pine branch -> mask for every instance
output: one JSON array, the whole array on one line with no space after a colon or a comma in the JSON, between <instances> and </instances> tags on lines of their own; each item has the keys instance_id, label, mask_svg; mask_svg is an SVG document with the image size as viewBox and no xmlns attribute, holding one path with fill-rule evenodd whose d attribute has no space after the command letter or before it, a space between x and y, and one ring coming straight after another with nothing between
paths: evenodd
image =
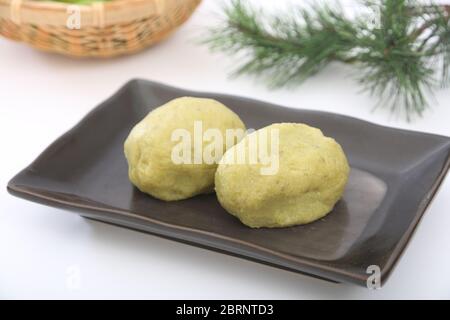
<instances>
[{"instance_id":1,"label":"pine branch","mask_svg":"<svg viewBox=\"0 0 450 320\"><path fill-rule=\"evenodd\" d=\"M413 116L423 114L429 104L428 99L433 90L439 83L446 86L449 82L450 48L450 6L427 5L422 7L414 0L367 0L363 3L371 10L370 14L351 19L346 16L341 8L315 4L307 8L297 7L282 15L270 15L238 0L232 0L231 5L224 7L225 19L221 26L210 29L204 42L209 45L211 49L239 56L242 62L233 74L251 74L263 77L271 87L278 87L296 85L320 71L334 61L356 65L361 71L359 81L363 87L379 99L379 105L390 107L393 112L403 113L408 120Z\"/></svg>"}]
</instances>

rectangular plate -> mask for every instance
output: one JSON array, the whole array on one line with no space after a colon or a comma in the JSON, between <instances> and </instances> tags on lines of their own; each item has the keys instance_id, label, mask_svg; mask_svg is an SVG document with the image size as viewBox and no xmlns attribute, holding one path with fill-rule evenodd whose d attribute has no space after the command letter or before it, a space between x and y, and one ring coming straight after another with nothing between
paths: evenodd
<instances>
[{"instance_id":1,"label":"rectangular plate","mask_svg":"<svg viewBox=\"0 0 450 320\"><path fill-rule=\"evenodd\" d=\"M384 127L337 114L287 108L258 101L234 96L187 91L144 80L134 80L128 83L113 96L91 112L76 126L56 141L29 166L12 179L8 185L10 193L23 198L48 205L77 211L86 217L150 233L305 274L337 282L349 282L365 286L368 266L377 265L381 270L381 278L384 283L447 172L449 167L450 139L445 137ZM154 108L180 96L196 96L217 99L235 111L249 127L257 129L276 122L302 122L322 129L325 135L333 137L343 146L352 168L349 182L343 198L328 216L312 224L281 229L251 229L243 225L220 206L213 193L178 202L164 202L141 193L130 184L127 175L127 164L123 154L123 143L132 127Z\"/></svg>"}]
</instances>

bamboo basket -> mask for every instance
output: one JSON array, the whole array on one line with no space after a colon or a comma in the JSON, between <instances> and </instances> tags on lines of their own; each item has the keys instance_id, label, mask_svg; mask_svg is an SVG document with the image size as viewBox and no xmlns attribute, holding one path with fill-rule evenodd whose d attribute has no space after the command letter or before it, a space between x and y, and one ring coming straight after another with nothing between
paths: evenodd
<instances>
[{"instance_id":1,"label":"bamboo basket","mask_svg":"<svg viewBox=\"0 0 450 320\"><path fill-rule=\"evenodd\" d=\"M78 57L109 57L133 53L158 42L165 38L187 20L202 0L119 0L104 2L98 2L87 5L76 5L57 2L30 0L0 0L0 34L13 40L22 41L42 50ZM74 29L72 25L68 25L68 18L74 14L76 9L79 26Z\"/></svg>"}]
</instances>

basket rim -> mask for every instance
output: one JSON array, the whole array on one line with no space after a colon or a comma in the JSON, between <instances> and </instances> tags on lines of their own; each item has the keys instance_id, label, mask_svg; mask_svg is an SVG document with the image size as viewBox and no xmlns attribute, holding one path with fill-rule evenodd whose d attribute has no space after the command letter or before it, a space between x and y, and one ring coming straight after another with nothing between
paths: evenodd
<instances>
[{"instance_id":1,"label":"basket rim","mask_svg":"<svg viewBox=\"0 0 450 320\"><path fill-rule=\"evenodd\" d=\"M193 12L202 0L183 0L179 2L175 0L115 0L104 2L101 1L88 4L75 4L46 0L42 1L38 0L0 0L0 19L8 20L18 24L24 23L40 25L43 24L51 26L62 26L66 25L69 7L77 6L80 10L84 27L102 27L106 25L111 25L143 19L154 16L166 15L172 11L174 5L183 5L192 4L192 10ZM20 6L16 10L16 15L19 14L19 22L12 16L12 4L20 2ZM99 25L98 18L100 13L102 21Z\"/></svg>"},{"instance_id":2,"label":"basket rim","mask_svg":"<svg viewBox=\"0 0 450 320\"><path fill-rule=\"evenodd\" d=\"M54 10L56 11L61 10L65 12L69 6L79 6L84 9L89 10L93 10L93 3L101 3L105 9L117 9L126 10L130 6L137 4L148 3L162 2L165 0L121 0L99 1L86 4L68 3L49 0L21 0L21 9L49 10ZM10 6L15 0L0 0L0 6ZM125 2L128 6L122 6ZM191 0L184 0L189 1Z\"/></svg>"}]
</instances>

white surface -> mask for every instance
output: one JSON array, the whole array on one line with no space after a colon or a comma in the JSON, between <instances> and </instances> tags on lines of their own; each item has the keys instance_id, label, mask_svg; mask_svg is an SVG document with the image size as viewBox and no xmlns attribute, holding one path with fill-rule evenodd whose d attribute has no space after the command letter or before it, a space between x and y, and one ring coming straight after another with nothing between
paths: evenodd
<instances>
[{"instance_id":1,"label":"white surface","mask_svg":"<svg viewBox=\"0 0 450 320\"><path fill-rule=\"evenodd\" d=\"M211 0L207 0L189 22L167 41L138 55L110 60L75 60L39 52L21 44L0 39L0 137L2 154L0 173L0 298L211 298L294 299L361 298L370 299L393 298L450 298L450 179L446 180L426 214L409 246L388 283L378 292L343 284L331 284L296 274L140 233L82 219L77 215L14 198L6 193L6 184L13 175L26 166L49 144L77 122L91 109L130 79L137 77L155 80L184 88L248 96L288 106L329 111L353 116L386 125L435 133L450 136L450 90L437 91L436 99L439 103L421 119L409 124L391 117L384 111L370 112L374 101L366 95L358 93L359 89L349 76L349 70L335 65L297 89L271 91L249 78L229 79L227 75L233 60L219 55L211 55L206 48L195 44L195 38L206 24L211 23ZM72 280L78 269L81 277L79 285Z\"/></svg>"}]
</instances>

